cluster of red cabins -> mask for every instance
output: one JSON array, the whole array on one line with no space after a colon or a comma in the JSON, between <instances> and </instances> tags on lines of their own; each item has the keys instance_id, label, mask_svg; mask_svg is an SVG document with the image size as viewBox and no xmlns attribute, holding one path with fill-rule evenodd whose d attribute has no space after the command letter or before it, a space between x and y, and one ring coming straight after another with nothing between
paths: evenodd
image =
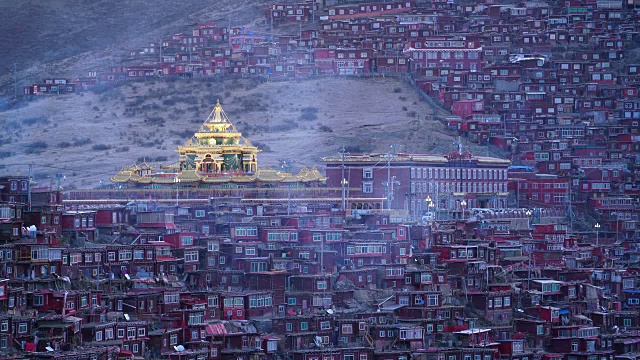
<instances>
[{"instance_id":1,"label":"cluster of red cabins","mask_svg":"<svg viewBox=\"0 0 640 360\"><path fill-rule=\"evenodd\" d=\"M359 211L357 217L346 216L334 199L250 199L228 196L162 206L149 200L125 204L68 205L59 190L30 189L27 176L0 178L0 260L0 353L3 359L130 360L134 359L241 360L500 360L637 360L640 355L640 247L637 237L572 232L565 217L551 212L537 212L532 216L471 217L425 223L400 219L388 210Z\"/></svg>"},{"instance_id":2,"label":"cluster of red cabins","mask_svg":"<svg viewBox=\"0 0 640 360\"><path fill-rule=\"evenodd\" d=\"M169 76L268 76L274 78L297 78L321 75L408 74L420 91L452 112L445 123L475 143L494 145L510 153L515 166L509 168L510 203L516 207L565 209L570 220L537 209L524 216L497 215L424 224L400 221L385 210L360 211L357 218L348 217L331 201L292 202L288 199L261 204L235 197L164 208L150 202L71 209L62 205L62 193L50 190L30 191L27 177L3 178L0 218L0 348L1 358L103 360L111 359L274 360L636 360L640 358L640 254L638 217L640 138L639 66L625 59L626 51L638 41L640 24L633 0L568 1L551 3L528 1L510 4L473 4L397 2L320 7L315 4L277 4L264 10L266 23L319 21L319 27L288 36L254 33L247 29L206 24L130 53L137 65L120 65L75 81L52 79L25 89L25 94L68 92L106 82ZM590 210L598 223L596 229L577 209Z\"/></svg>"},{"instance_id":3,"label":"cluster of red cabins","mask_svg":"<svg viewBox=\"0 0 640 360\"><path fill-rule=\"evenodd\" d=\"M78 80L48 79L43 84L26 87L25 94L39 94L68 92L102 83L170 76L200 77L217 76L258 76L283 79L325 75L406 74L426 98L451 112L451 116L441 119L454 131L473 142L497 147L510 154L512 162L524 169L518 191L519 200L530 206L559 207L577 206L586 209L596 209L610 228L634 233L640 225L632 210L640 194L637 165L640 157L640 99L638 95L640 64L627 54L640 39L640 20L635 0L570 1L554 3L528 1L505 4L482 3L465 5L445 1L419 2L411 0L379 3L354 3L343 5L314 2L273 4L265 9L265 25L301 22L306 26L294 34L284 35L210 23L200 24L189 33L179 33L159 43L131 51L130 65L113 66L108 72L93 72ZM550 178L554 191L542 187Z\"/></svg>"}]
</instances>

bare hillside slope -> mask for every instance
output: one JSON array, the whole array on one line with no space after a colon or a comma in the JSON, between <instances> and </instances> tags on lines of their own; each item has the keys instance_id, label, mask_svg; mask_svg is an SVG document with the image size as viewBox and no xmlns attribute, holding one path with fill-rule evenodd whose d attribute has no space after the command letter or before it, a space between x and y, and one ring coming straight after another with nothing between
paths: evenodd
<instances>
[{"instance_id":1,"label":"bare hillside slope","mask_svg":"<svg viewBox=\"0 0 640 360\"><path fill-rule=\"evenodd\" d=\"M9 130L0 138L0 163L7 172L27 171L27 164L33 163L36 179L46 185L58 173L64 173L67 178L66 186L90 187L107 180L121 168L143 158L152 163L171 163L177 161L176 147L189 139L220 99L229 117L249 140L261 148L260 165L280 166L284 160L292 160L294 167L321 165L321 157L336 154L342 145L352 152L388 151L391 144L397 144L397 150L403 152L442 152L450 149L453 139L443 125L430 118L431 110L409 86L397 79L362 79L326 78L296 82L257 83L247 80L204 81L189 80L128 83L100 94L90 93L40 99L29 103L27 107L0 113L0 126Z\"/></svg>"}]
</instances>

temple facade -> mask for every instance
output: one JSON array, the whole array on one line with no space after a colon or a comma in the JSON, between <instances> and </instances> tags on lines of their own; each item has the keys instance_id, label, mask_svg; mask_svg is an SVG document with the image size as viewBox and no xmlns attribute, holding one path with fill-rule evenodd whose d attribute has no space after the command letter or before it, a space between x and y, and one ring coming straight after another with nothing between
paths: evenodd
<instances>
[{"instance_id":1,"label":"temple facade","mask_svg":"<svg viewBox=\"0 0 640 360\"><path fill-rule=\"evenodd\" d=\"M260 150L243 137L226 115L219 101L204 123L185 145L178 147L179 160L171 165L154 167L146 162L123 168L118 174L111 178L111 182L127 187L161 188L173 186L178 183L182 186L205 187L258 187L297 186L315 187L323 183L326 179L316 168L303 168L296 174L281 172L269 168L258 169L258 154Z\"/></svg>"},{"instance_id":2,"label":"temple facade","mask_svg":"<svg viewBox=\"0 0 640 360\"><path fill-rule=\"evenodd\" d=\"M467 208L506 208L508 199L508 169L511 164L509 160L490 157L476 156L461 150L445 155L415 154L378 154L346 155L342 157L328 157L323 159L326 165L327 187L339 187L345 184L349 195L360 198L386 198L384 208L406 210L411 216L417 216L427 212L442 212L437 219L459 218ZM360 203L350 202L351 209L359 209ZM364 210L369 205L365 202L361 202Z\"/></svg>"},{"instance_id":3,"label":"temple facade","mask_svg":"<svg viewBox=\"0 0 640 360\"><path fill-rule=\"evenodd\" d=\"M257 153L260 151L241 135L229 120L219 101L205 122L185 146L181 146L176 150L179 154L179 171L195 171L204 176L230 174L237 174L250 175L257 172Z\"/></svg>"}]
</instances>

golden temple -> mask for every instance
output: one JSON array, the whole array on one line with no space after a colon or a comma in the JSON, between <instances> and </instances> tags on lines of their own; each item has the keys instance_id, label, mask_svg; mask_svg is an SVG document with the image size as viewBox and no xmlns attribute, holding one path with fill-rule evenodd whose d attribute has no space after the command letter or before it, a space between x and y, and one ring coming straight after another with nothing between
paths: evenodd
<instances>
[{"instance_id":1,"label":"golden temple","mask_svg":"<svg viewBox=\"0 0 640 360\"><path fill-rule=\"evenodd\" d=\"M302 184L306 186L316 186L327 180L315 167L311 169L304 168L297 174L278 172L272 169L258 169L257 155L260 150L243 137L228 118L218 101L207 119L186 145L178 147L179 161L173 165L167 166L160 165L157 169L145 162L121 169L110 181L130 187L147 187L152 188L169 186L179 183L183 186L188 185L200 187L212 187L218 185L242 184L259 187L268 186L289 186L293 184Z\"/></svg>"}]
</instances>

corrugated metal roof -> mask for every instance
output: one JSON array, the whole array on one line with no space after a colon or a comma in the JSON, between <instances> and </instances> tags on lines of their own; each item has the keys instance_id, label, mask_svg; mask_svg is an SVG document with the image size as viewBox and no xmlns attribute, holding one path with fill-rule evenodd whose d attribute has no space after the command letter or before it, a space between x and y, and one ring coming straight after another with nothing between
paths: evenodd
<instances>
[{"instance_id":1,"label":"corrugated metal roof","mask_svg":"<svg viewBox=\"0 0 640 360\"><path fill-rule=\"evenodd\" d=\"M206 327L206 331L208 335L223 335L227 334L227 332L226 328L223 323L216 323L218 324L214 324L208 325Z\"/></svg>"}]
</instances>

